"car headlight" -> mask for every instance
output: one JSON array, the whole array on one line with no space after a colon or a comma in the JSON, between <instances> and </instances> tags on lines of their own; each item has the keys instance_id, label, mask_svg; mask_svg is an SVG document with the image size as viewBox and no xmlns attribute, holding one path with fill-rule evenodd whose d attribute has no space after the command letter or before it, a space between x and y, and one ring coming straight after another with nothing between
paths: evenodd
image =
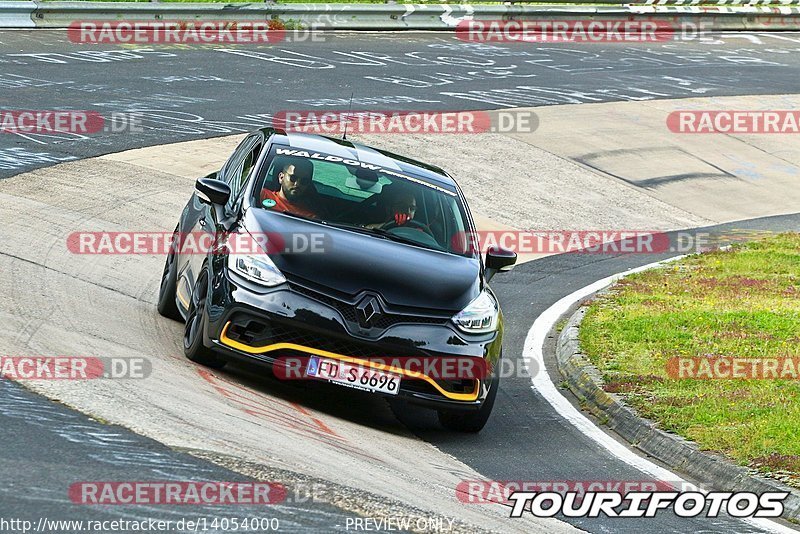
<instances>
[{"instance_id":1,"label":"car headlight","mask_svg":"<svg viewBox=\"0 0 800 534\"><path fill-rule=\"evenodd\" d=\"M467 305L462 311L455 315L452 319L459 329L468 333L486 333L494 331L497 326L499 314L499 308L497 302L492 295L484 289L479 296Z\"/></svg>"},{"instance_id":2,"label":"car headlight","mask_svg":"<svg viewBox=\"0 0 800 534\"><path fill-rule=\"evenodd\" d=\"M247 279L256 283L270 287L276 286L286 282L286 279L266 254L253 255L243 254L230 254L228 257L228 268Z\"/></svg>"}]
</instances>

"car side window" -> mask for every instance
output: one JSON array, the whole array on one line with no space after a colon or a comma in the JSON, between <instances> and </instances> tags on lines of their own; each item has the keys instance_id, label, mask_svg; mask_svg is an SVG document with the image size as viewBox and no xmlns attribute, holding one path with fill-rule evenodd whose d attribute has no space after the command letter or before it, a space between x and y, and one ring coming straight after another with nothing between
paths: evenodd
<instances>
[{"instance_id":1,"label":"car side window","mask_svg":"<svg viewBox=\"0 0 800 534\"><path fill-rule=\"evenodd\" d=\"M240 179L245 161L251 154L254 148L261 140L260 134L255 134L249 136L242 141L222 168L220 174L221 179L233 187L233 183L234 179Z\"/></svg>"},{"instance_id":2,"label":"car side window","mask_svg":"<svg viewBox=\"0 0 800 534\"><path fill-rule=\"evenodd\" d=\"M254 135L245 139L239 146L233 155L223 169L222 178L231 188L231 194L227 208L232 209L235 202L239 197L243 186L247 180L257 161L263 145L263 137L260 135Z\"/></svg>"}]
</instances>

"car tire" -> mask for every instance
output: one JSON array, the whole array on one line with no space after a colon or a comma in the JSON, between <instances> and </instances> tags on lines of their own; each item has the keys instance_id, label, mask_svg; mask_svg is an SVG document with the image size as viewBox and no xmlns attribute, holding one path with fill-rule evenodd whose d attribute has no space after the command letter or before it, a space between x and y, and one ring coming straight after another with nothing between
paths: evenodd
<instances>
[{"instance_id":1,"label":"car tire","mask_svg":"<svg viewBox=\"0 0 800 534\"><path fill-rule=\"evenodd\" d=\"M184 321L178 309L176 302L177 276L177 269L174 251L170 250L166 259L160 287L157 308L159 314L167 318L179 321ZM174 238L177 233L178 227L172 237Z\"/></svg>"},{"instance_id":2,"label":"car tire","mask_svg":"<svg viewBox=\"0 0 800 534\"><path fill-rule=\"evenodd\" d=\"M489 393L481 406L479 410L470 412L451 410L438 410L438 416L439 422L445 429L457 432L470 433L478 433L483 429L489 418L492 412L500 381L498 376L493 376L490 383Z\"/></svg>"},{"instance_id":3,"label":"car tire","mask_svg":"<svg viewBox=\"0 0 800 534\"><path fill-rule=\"evenodd\" d=\"M227 362L203 344L203 333L206 328L208 320L205 308L208 288L208 277L207 270L203 269L195 285L187 314L186 323L183 340L184 354L191 361L211 368L218 369L224 367Z\"/></svg>"}]
</instances>

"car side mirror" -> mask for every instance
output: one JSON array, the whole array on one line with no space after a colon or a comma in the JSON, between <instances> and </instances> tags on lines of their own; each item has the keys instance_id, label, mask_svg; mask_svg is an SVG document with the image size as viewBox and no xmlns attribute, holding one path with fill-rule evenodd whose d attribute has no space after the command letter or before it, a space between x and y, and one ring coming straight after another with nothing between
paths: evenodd
<instances>
[{"instance_id":1,"label":"car side mirror","mask_svg":"<svg viewBox=\"0 0 800 534\"><path fill-rule=\"evenodd\" d=\"M226 183L219 180L208 178L199 178L195 184L196 193L201 202L212 205L223 206L227 204L231 194L231 189Z\"/></svg>"},{"instance_id":2,"label":"car side mirror","mask_svg":"<svg viewBox=\"0 0 800 534\"><path fill-rule=\"evenodd\" d=\"M517 255L515 252L497 247L492 247L487 250L486 257L486 267L485 278L487 282L498 272L507 272L512 270L517 260Z\"/></svg>"},{"instance_id":3,"label":"car side mirror","mask_svg":"<svg viewBox=\"0 0 800 534\"><path fill-rule=\"evenodd\" d=\"M201 203L209 205L212 210L215 223L227 232L232 228L236 221L236 216L227 216L225 207L229 200L231 195L231 189L226 183L216 179L207 177L198 179L195 186L196 194Z\"/></svg>"}]
</instances>

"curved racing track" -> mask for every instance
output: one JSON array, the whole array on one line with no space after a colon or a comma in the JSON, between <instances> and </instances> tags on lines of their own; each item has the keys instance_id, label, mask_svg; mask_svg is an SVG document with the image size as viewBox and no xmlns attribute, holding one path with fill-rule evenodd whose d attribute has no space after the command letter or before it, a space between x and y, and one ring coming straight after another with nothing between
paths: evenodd
<instances>
[{"instance_id":1,"label":"curved racing track","mask_svg":"<svg viewBox=\"0 0 800 534\"><path fill-rule=\"evenodd\" d=\"M503 381L493 417L481 435L465 436L442 432L431 413L413 408L398 421L380 398L320 385L299 386L268 379L260 368L239 362L217 372L198 367L182 357L181 325L158 316L154 306L164 258L156 256L75 255L66 250L66 237L76 231L166 231L172 229L197 177L220 166L235 145L239 136L171 144L176 135L194 138L250 129L243 117L323 101L330 76L348 84L356 74L375 87L400 89L384 98L383 107L441 109L553 104L536 110L541 128L530 134L372 136L362 140L448 168L462 186L482 228L670 230L708 226L714 234L799 229L797 192L788 188L797 177L800 150L796 142L710 136L701 143L676 138L663 127L667 111L692 106L788 108L796 105L797 60L785 54L783 63L742 49L738 35L695 49L698 54L712 46L737 59L749 54L762 62L748 69L762 80L725 81L745 62L676 68L670 81L652 73L666 66L646 63L648 52L609 47L604 53L621 55L617 71L587 78L586 51L555 47L522 56L519 48L494 47L493 56L446 37L421 35L402 41L404 64L356 52L363 49L399 46L392 37L338 36L309 58L309 50L231 52L188 50L181 80L166 82L160 66L179 59L140 52L146 59L93 64L68 59L76 52L56 36L47 52L58 62L43 63L29 55L42 52L37 41L6 33L2 40L21 51L4 55L2 82L30 80L14 90L22 96L21 108L47 108L43 100L63 90L53 83L69 80L60 105L73 108L148 109L151 128L139 137L18 139L0 149L6 163L16 153L26 165L5 168L7 179L0 181L0 295L0 333L4 353L146 358L153 366L148 379L27 383L28 387L80 410L176 448L190 450L233 467L235 458L340 485L354 492L343 506L375 516L389 512L357 503L377 496L422 511L497 531L571 531L573 526L556 520L507 519L508 509L498 505L461 503L455 489L462 480L648 480L653 478L605 450L575 427L534 390L522 364L522 346L533 319L558 299L605 276L672 255L566 255L536 259L493 281L508 321L504 350L519 372ZM576 527L594 532L760 531L765 527L731 519L682 519L667 514L651 520L569 519ZM447 59L409 81L430 50ZM175 121L173 131L162 121L178 116L217 117L195 121L196 131L183 130L187 122ZM218 99L228 86L243 86L236 102ZM664 169L677 154L689 177ZM143 86L124 70L146 70L151 81ZM793 52L797 43L775 40L768 46ZM268 75L246 84L253 67L267 69ZM785 96L720 97L748 93L784 92ZM498 64L463 68L483 56ZM340 60L336 69L322 68L323 58ZM450 76L447 90L429 84ZM703 95L692 101L658 99ZM144 89L162 83L163 94ZM376 72L376 61L393 67ZM511 79L518 90L507 91Z\"/></svg>"}]
</instances>

